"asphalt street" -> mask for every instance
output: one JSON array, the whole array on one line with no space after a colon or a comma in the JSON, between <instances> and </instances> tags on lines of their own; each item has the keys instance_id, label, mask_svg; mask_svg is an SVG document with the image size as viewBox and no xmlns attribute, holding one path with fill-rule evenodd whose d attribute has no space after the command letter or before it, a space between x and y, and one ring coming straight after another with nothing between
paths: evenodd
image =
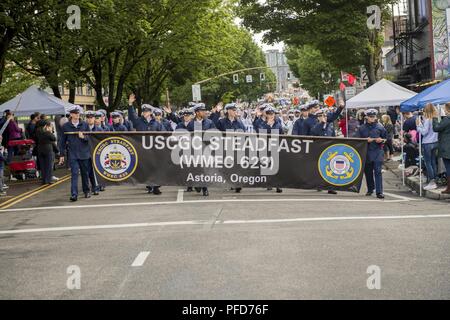
<instances>
[{"instance_id":1,"label":"asphalt street","mask_svg":"<svg viewBox=\"0 0 450 320\"><path fill-rule=\"evenodd\" d=\"M34 194L10 206L0 205L0 252L0 298L5 299L450 299L450 203L419 198L400 185L397 177L388 171L385 175L386 200L382 201L359 194L341 193L335 196L323 192L299 190L286 190L281 194L260 189L245 189L238 195L229 190L211 189L209 198L174 187L165 187L161 196L147 195L143 186L110 186L100 196L69 203L69 180ZM380 267L380 289L369 290L367 284L369 266ZM73 265L80 271L79 290L68 284L73 283Z\"/></svg>"}]
</instances>

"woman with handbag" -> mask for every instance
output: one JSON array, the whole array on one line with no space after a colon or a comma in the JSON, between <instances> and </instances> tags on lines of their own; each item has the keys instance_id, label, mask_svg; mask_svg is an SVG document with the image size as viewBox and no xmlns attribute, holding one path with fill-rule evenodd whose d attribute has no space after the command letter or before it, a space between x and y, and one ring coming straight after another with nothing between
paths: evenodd
<instances>
[{"instance_id":1,"label":"woman with handbag","mask_svg":"<svg viewBox=\"0 0 450 320\"><path fill-rule=\"evenodd\" d=\"M49 120L45 120L44 126L41 127L37 132L38 143L37 147L38 153L38 158L40 166L42 179L42 184L52 184L53 171L55 158L55 153L59 155L59 151L56 145L56 136L54 135L52 126Z\"/></svg>"}]
</instances>

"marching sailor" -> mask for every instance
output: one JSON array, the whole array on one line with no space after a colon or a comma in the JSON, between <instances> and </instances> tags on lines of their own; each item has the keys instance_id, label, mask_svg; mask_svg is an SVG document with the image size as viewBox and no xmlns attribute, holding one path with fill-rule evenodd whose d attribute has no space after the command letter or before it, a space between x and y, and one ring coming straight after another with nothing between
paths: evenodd
<instances>
[{"instance_id":1,"label":"marching sailor","mask_svg":"<svg viewBox=\"0 0 450 320\"><path fill-rule=\"evenodd\" d=\"M218 129L221 131L225 132L229 131L238 132L245 132L245 127L241 120L237 117L237 110L235 102L230 104L225 105L225 113L226 117L219 120L217 124L218 124ZM235 190L236 193L240 193L242 189L241 187L237 187Z\"/></svg>"},{"instance_id":2,"label":"marching sailor","mask_svg":"<svg viewBox=\"0 0 450 320\"><path fill-rule=\"evenodd\" d=\"M71 116L70 120L64 124L62 128L63 134L61 140L61 144L64 149L60 151L64 155L64 151L68 151L68 159L71 171L71 194L70 201L74 202L78 200L78 176L81 175L82 185L82 189L85 195L85 198L91 198L91 192L89 186L89 172L92 160L91 157L89 138L82 133L90 131L88 124L80 119L80 115L82 112L82 108L78 106L74 106L69 111ZM63 155L60 159L59 164L62 165L66 159ZM73 132L77 132L77 134L70 134Z\"/></svg>"},{"instance_id":3,"label":"marching sailor","mask_svg":"<svg viewBox=\"0 0 450 320\"><path fill-rule=\"evenodd\" d=\"M265 116L265 121L261 122L259 126L256 130L257 133L271 134L275 134L282 135L283 133L283 129L281 124L278 120L277 122L275 114L276 110L270 105L264 110ZM277 194L278 193L282 193L282 189L278 187L276 189ZM268 188L269 191L273 189L269 188Z\"/></svg>"},{"instance_id":4,"label":"marching sailor","mask_svg":"<svg viewBox=\"0 0 450 320\"><path fill-rule=\"evenodd\" d=\"M369 144L367 154L365 173L368 191L366 195L371 197L375 188L377 198L384 200L382 174L382 167L384 159L384 145L387 140L387 132L383 125L379 124L377 120L378 111L375 109L370 109L365 112L368 121L358 129L357 137L362 138L367 138Z\"/></svg>"},{"instance_id":5,"label":"marching sailor","mask_svg":"<svg viewBox=\"0 0 450 320\"><path fill-rule=\"evenodd\" d=\"M293 129L292 135L298 135L302 136L307 135L306 126L305 127L305 122L308 118L309 114L308 107L308 105L302 105L298 108L301 113L300 117L295 121Z\"/></svg>"},{"instance_id":6,"label":"marching sailor","mask_svg":"<svg viewBox=\"0 0 450 320\"><path fill-rule=\"evenodd\" d=\"M193 120L187 125L187 130L191 132L197 131L201 130L202 131L212 130L216 128L212 120L206 118L206 107L204 103L198 103L194 108L195 115ZM209 192L207 187L203 187L199 188L197 187L194 189L198 192L202 191L205 197L209 196Z\"/></svg>"},{"instance_id":7,"label":"marching sailor","mask_svg":"<svg viewBox=\"0 0 450 320\"><path fill-rule=\"evenodd\" d=\"M165 131L164 127L161 123L156 121L152 116L152 110L155 108L150 105L144 103L141 107L142 112L140 118L136 113L135 108L134 110L133 104L136 100L135 94L131 94L129 98L129 103L128 110L129 118L133 125L136 131L143 131L141 132L148 131L154 132L161 131ZM148 193L152 193L155 195L161 195L160 186L154 186L148 185L147 187Z\"/></svg>"},{"instance_id":8,"label":"marching sailor","mask_svg":"<svg viewBox=\"0 0 450 320\"><path fill-rule=\"evenodd\" d=\"M123 132L128 131L127 127L123 124L121 124L121 114L118 112L113 112L111 113L112 121L112 126L110 126L111 130L111 131L118 132Z\"/></svg>"}]
</instances>

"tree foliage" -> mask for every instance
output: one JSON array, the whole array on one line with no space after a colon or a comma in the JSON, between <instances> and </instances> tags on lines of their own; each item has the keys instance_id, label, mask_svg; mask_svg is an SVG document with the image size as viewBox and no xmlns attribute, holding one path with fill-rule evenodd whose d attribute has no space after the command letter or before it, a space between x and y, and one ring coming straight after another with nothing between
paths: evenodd
<instances>
[{"instance_id":1,"label":"tree foliage","mask_svg":"<svg viewBox=\"0 0 450 320\"><path fill-rule=\"evenodd\" d=\"M71 30L65 25L69 15L66 9L74 3L68 0L33 1L35 8L20 24L14 25L14 34L9 42L6 57L29 74L41 78L53 91L56 96L60 97L59 84L69 85L70 93L69 101L74 102L76 86L83 82L89 84L95 91L98 106L111 110L119 108L125 103L126 97L131 91L135 92L139 102L151 102L158 105L167 88L172 93L173 101L191 100L190 86L197 81L236 69L266 65L261 49L254 44L250 34L234 24L234 0L224 1L216 0L82 0L75 3L81 8L81 30ZM266 86L246 86L232 87L230 79L223 78L207 84L204 88L205 97L212 102L217 101L223 95L231 92L234 97L254 97L261 93ZM20 1L15 4L8 0L7 13L23 9ZM104 96L108 97L109 106L104 103Z\"/></svg>"},{"instance_id":2,"label":"tree foliage","mask_svg":"<svg viewBox=\"0 0 450 320\"><path fill-rule=\"evenodd\" d=\"M325 94L330 93L336 86L338 82L336 81L340 76L340 72L326 59L322 55L320 51L309 45L305 45L301 47L289 47L286 54L290 68L296 77L300 79L303 88L309 91L312 96L314 96L318 93ZM326 77L322 78L322 73Z\"/></svg>"},{"instance_id":3,"label":"tree foliage","mask_svg":"<svg viewBox=\"0 0 450 320\"><path fill-rule=\"evenodd\" d=\"M294 46L312 45L321 52L324 58L328 60L337 68L353 72L359 65L367 65L372 83L377 72L379 58L378 54L381 50L378 32L367 29L367 6L376 5L383 9L383 21L388 18L388 5L397 1L391 0L301 0L272 0L263 2L256 0L240 0L239 13L244 20L244 25L258 32L266 31L265 40L269 42L284 41L288 44Z\"/></svg>"}]
</instances>

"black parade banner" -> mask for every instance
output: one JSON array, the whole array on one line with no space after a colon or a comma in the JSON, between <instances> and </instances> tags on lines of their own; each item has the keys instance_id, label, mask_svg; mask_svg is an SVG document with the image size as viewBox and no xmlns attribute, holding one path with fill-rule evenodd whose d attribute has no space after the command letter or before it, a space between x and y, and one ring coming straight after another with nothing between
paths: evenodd
<instances>
[{"instance_id":1,"label":"black parade banner","mask_svg":"<svg viewBox=\"0 0 450 320\"><path fill-rule=\"evenodd\" d=\"M268 187L335 190L359 192L364 171L368 142L364 139L354 139L290 136L211 131L199 132L175 131L177 132L117 132L109 133L101 132L89 133L92 152L92 161L97 178L107 184L127 183L168 186L264 188Z\"/></svg>"}]
</instances>

